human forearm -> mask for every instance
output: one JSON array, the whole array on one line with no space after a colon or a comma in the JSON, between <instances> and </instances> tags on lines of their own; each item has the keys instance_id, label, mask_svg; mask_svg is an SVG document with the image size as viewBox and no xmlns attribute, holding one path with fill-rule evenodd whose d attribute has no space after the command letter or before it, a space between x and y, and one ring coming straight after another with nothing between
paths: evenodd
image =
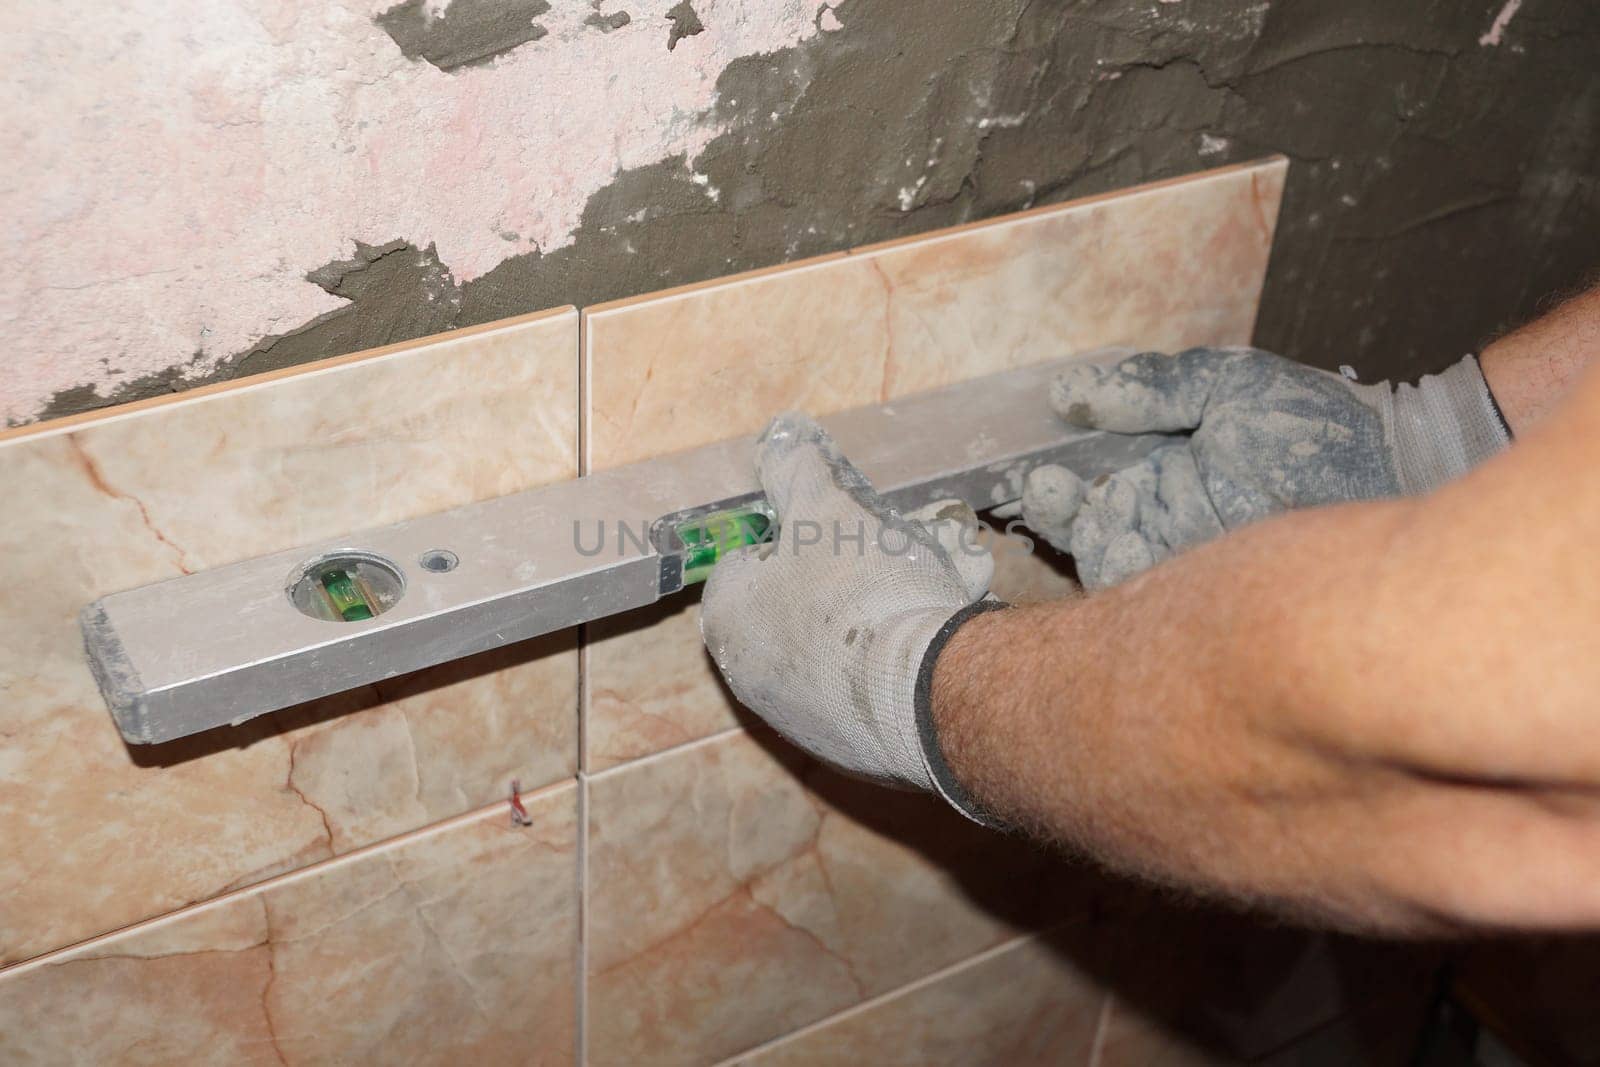
<instances>
[{"instance_id":1,"label":"human forearm","mask_svg":"<svg viewBox=\"0 0 1600 1067\"><path fill-rule=\"evenodd\" d=\"M1539 592L1522 597L1490 558L1520 569L1492 526L1500 498L1533 479L1519 465L1480 481L1482 523L1463 525L1465 495L1301 512L1250 528L1085 600L980 616L959 630L942 654L934 677L933 708L939 742L958 781L998 816L1158 880L1363 926L1422 932L1466 924L1555 925L1600 920L1600 837L1593 749L1559 739L1584 735L1581 693L1597 685L1552 636L1582 623L1581 611L1554 586L1570 567L1558 545L1540 572L1519 571ZM1461 557L1484 573L1463 572Z\"/></svg>"},{"instance_id":2,"label":"human forearm","mask_svg":"<svg viewBox=\"0 0 1600 1067\"><path fill-rule=\"evenodd\" d=\"M1600 676L1571 642L1591 640L1594 609L1582 600L1588 553L1573 537L1594 497L1588 428L1600 414L1595 382L1551 420L1600 346L1600 290L1487 348L1482 367L1523 447L1426 499L1313 510L1245 529L1115 590L1078 602L974 620L952 640L940 665L935 711L950 761L971 791L1006 817L1166 880L1404 927L1454 921L1549 924L1593 915L1597 869L1569 857L1594 852L1600 760L1593 746L1562 741L1588 735L1589 707ZM1550 817L1551 808L1584 812L1576 821ZM1539 886L1518 879L1516 869L1541 872ZM1094 402L1096 418L1116 418L1118 409ZM1470 841L1479 864L1462 863L1461 848Z\"/></svg>"},{"instance_id":3,"label":"human forearm","mask_svg":"<svg viewBox=\"0 0 1600 1067\"><path fill-rule=\"evenodd\" d=\"M934 676L933 711L940 745L955 775L984 807L1035 834L1064 841L1120 869L1233 898L1264 899L1296 911L1332 913L1359 924L1415 925L1416 915L1399 899L1376 903L1359 856L1343 854L1353 830L1354 796L1385 779L1321 740L1308 745L1292 719L1303 673L1289 615L1320 596L1341 547L1384 544L1403 520L1404 505L1377 505L1267 523L1201 549L1097 596L978 616L957 632L940 659Z\"/></svg>"},{"instance_id":4,"label":"human forearm","mask_svg":"<svg viewBox=\"0 0 1600 1067\"><path fill-rule=\"evenodd\" d=\"M1480 357L1480 367L1512 431L1520 435L1544 420L1568 392L1586 366L1600 358L1600 287L1596 287L1558 306L1554 311L1485 347Z\"/></svg>"}]
</instances>

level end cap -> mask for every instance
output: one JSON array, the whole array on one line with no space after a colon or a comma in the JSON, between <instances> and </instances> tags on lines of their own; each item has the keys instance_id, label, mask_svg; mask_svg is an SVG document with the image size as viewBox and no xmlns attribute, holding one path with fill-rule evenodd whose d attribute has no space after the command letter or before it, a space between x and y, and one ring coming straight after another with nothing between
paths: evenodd
<instances>
[{"instance_id":1,"label":"level end cap","mask_svg":"<svg viewBox=\"0 0 1600 1067\"><path fill-rule=\"evenodd\" d=\"M104 600L98 600L83 609L79 617L88 664L120 734L130 744L151 744L163 739L151 721L144 686L104 608Z\"/></svg>"}]
</instances>

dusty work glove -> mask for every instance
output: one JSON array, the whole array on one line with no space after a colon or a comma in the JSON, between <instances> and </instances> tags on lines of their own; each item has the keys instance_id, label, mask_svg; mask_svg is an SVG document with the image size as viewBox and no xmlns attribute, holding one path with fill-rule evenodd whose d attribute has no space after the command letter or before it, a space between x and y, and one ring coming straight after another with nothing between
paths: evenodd
<instances>
[{"instance_id":1,"label":"dusty work glove","mask_svg":"<svg viewBox=\"0 0 1600 1067\"><path fill-rule=\"evenodd\" d=\"M1474 358L1470 356L1440 374L1412 385L1360 384L1256 349L1194 349L1172 357L1147 352L1110 364L1069 366L1052 385L1050 403L1059 416L1074 426L1124 433L1175 433L1183 436L1139 463L1088 485L1063 467L1047 466L1029 473L1020 504L1024 523L1074 559L1084 586L1093 589L1115 584L1184 549L1284 510L1426 492L1465 472L1509 443L1510 434Z\"/></svg>"},{"instance_id":2,"label":"dusty work glove","mask_svg":"<svg viewBox=\"0 0 1600 1067\"><path fill-rule=\"evenodd\" d=\"M701 611L702 636L736 697L797 745L841 770L879 783L937 791L966 814L980 817L943 765L927 712L933 661L951 632L969 616L999 604L983 599L994 565L988 552L965 534L976 522L970 511L951 522L951 510L926 518L947 520L929 525L892 512L813 420L790 413L774 420L758 442L757 466L761 484L778 517L778 539L728 556L718 563L705 588Z\"/></svg>"}]
</instances>

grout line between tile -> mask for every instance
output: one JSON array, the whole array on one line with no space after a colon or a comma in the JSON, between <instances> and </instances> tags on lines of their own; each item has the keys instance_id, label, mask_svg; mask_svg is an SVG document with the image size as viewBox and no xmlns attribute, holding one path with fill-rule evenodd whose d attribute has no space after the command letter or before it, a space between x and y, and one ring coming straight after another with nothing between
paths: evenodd
<instances>
[{"instance_id":1,"label":"grout line between tile","mask_svg":"<svg viewBox=\"0 0 1600 1067\"><path fill-rule=\"evenodd\" d=\"M714 1067L730 1067L749 1057L763 1053L786 1043L863 1013L883 1004L933 984L1046 936L1048 930L1024 934L946 966L896 988L877 995L833 1014L740 1052L717 1063Z\"/></svg>"},{"instance_id":2,"label":"grout line between tile","mask_svg":"<svg viewBox=\"0 0 1600 1067\"><path fill-rule=\"evenodd\" d=\"M587 330L588 316L580 313L578 325L576 349L577 369L577 443L577 473L580 478L588 473L589 454L587 404L590 393L589 384ZM578 770L580 777L588 768L588 732L587 725L589 624L580 624L577 628L577 735L577 752Z\"/></svg>"},{"instance_id":3,"label":"grout line between tile","mask_svg":"<svg viewBox=\"0 0 1600 1067\"><path fill-rule=\"evenodd\" d=\"M1086 1067L1099 1067L1102 1057L1106 1038L1115 999L1115 995L1108 990L1104 994L1096 1026L1095 1034Z\"/></svg>"},{"instance_id":4,"label":"grout line between tile","mask_svg":"<svg viewBox=\"0 0 1600 1067\"><path fill-rule=\"evenodd\" d=\"M575 1061L578 1067L584 1067L588 1062L588 983L589 856L588 776L580 770L577 780L578 839L577 854L578 909L576 990L575 1000L577 1017L576 1024Z\"/></svg>"},{"instance_id":5,"label":"grout line between tile","mask_svg":"<svg viewBox=\"0 0 1600 1067\"><path fill-rule=\"evenodd\" d=\"M577 774L581 777L588 773L589 765L588 736L588 674L589 624L584 623L577 626L577 654L576 659L578 675L576 687L577 743Z\"/></svg>"},{"instance_id":6,"label":"grout line between tile","mask_svg":"<svg viewBox=\"0 0 1600 1067\"><path fill-rule=\"evenodd\" d=\"M576 1023L575 1061L578 1067L585 1067L588 1061L589 921L590 902L589 881L589 699L589 658L590 626L582 623L578 628L578 774L578 825L577 858L578 906L577 959L575 1000L577 1016ZM592 395L591 365L589 340L590 316L580 309L578 336L578 471L581 478L589 473L591 447L589 402Z\"/></svg>"},{"instance_id":7,"label":"grout line between tile","mask_svg":"<svg viewBox=\"0 0 1600 1067\"><path fill-rule=\"evenodd\" d=\"M303 879L319 876L337 867L353 863L382 850L396 847L449 831L493 815L505 818L506 799L502 798L480 807L312 863L208 898L183 905L167 912L118 927L10 964L0 968L0 982L18 975L53 964L61 958L116 938L153 928ZM563 789L576 787L575 779L567 777L521 795L523 802L537 802Z\"/></svg>"},{"instance_id":8,"label":"grout line between tile","mask_svg":"<svg viewBox=\"0 0 1600 1067\"><path fill-rule=\"evenodd\" d=\"M585 771L583 776L590 781L599 781L608 779L620 772L659 761L664 758L706 746L713 742L725 739L734 734L750 732L748 728L742 725L735 725L712 734L638 757L623 763L594 772Z\"/></svg>"},{"instance_id":9,"label":"grout line between tile","mask_svg":"<svg viewBox=\"0 0 1600 1067\"><path fill-rule=\"evenodd\" d=\"M577 355L578 363L578 398L577 416L578 438L578 472L580 477L589 474L591 455L590 426L591 420L588 408L592 395L592 383L589 334L591 326L591 316L587 310L581 310L579 314Z\"/></svg>"}]
</instances>

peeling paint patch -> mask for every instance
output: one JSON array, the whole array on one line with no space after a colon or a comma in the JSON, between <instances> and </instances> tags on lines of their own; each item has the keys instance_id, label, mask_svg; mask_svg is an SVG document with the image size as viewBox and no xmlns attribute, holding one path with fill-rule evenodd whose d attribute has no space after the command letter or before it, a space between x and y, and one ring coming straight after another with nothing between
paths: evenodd
<instances>
[{"instance_id":1,"label":"peeling paint patch","mask_svg":"<svg viewBox=\"0 0 1600 1067\"><path fill-rule=\"evenodd\" d=\"M667 11L665 17L672 22L668 37L667 47L669 51L674 50L680 40L684 38L699 35L705 31L705 27L689 0L682 0Z\"/></svg>"},{"instance_id":2,"label":"peeling paint patch","mask_svg":"<svg viewBox=\"0 0 1600 1067\"><path fill-rule=\"evenodd\" d=\"M379 14L374 21L391 37L408 59L424 59L444 72L485 63L521 45L545 37L549 30L533 20L551 10L547 0L453 0L443 12L436 12L426 0L407 0Z\"/></svg>"},{"instance_id":3,"label":"peeling paint patch","mask_svg":"<svg viewBox=\"0 0 1600 1067\"><path fill-rule=\"evenodd\" d=\"M1479 38L1479 45L1483 47L1497 47L1502 43L1503 37L1511 22L1521 8L1523 0L1507 0L1487 32Z\"/></svg>"}]
</instances>

